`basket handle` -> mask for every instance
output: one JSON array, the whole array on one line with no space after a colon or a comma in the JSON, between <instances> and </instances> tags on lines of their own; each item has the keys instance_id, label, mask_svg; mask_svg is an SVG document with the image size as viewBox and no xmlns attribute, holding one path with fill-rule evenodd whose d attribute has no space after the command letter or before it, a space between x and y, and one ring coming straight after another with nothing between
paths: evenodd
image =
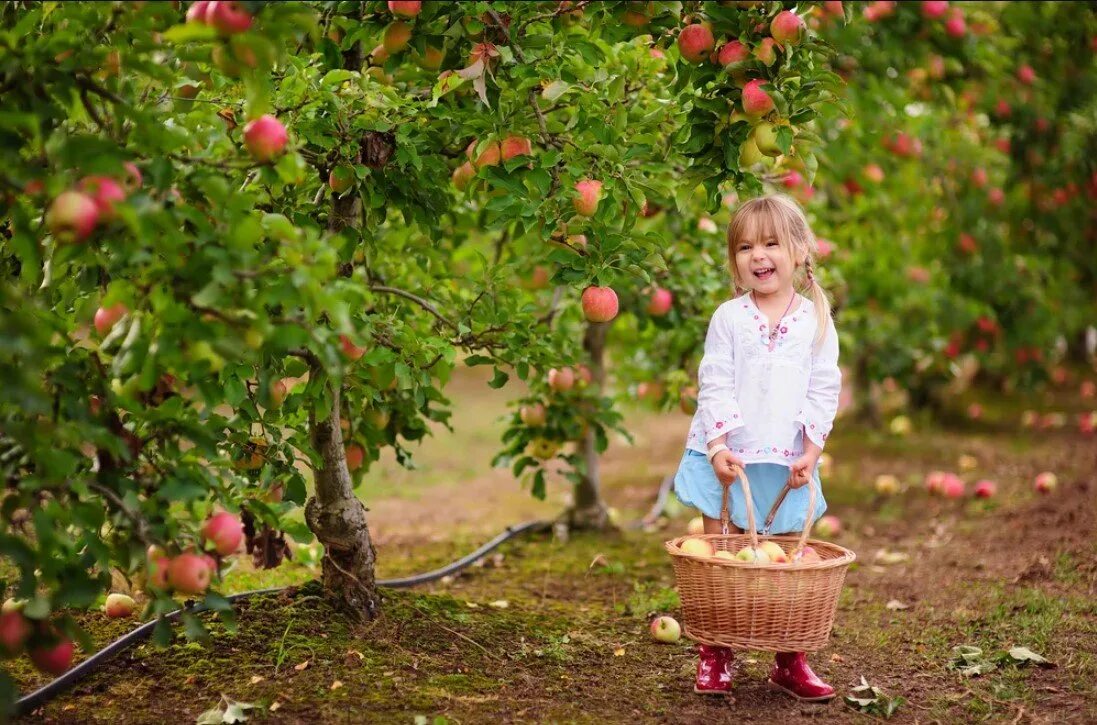
<instances>
[{"instance_id":1,"label":"basket handle","mask_svg":"<svg viewBox=\"0 0 1097 725\"><path fill-rule=\"evenodd\" d=\"M750 538L752 548L756 548L758 544L752 497L750 491L749 482L744 469L734 466L738 478L742 484L747 512L748 533ZM797 552L803 549L813 527L816 501L816 491L810 480L807 485L809 489L809 498L805 526L793 552ZM792 488L791 475L776 500L764 523L764 529L767 534L778 509ZM721 512L721 522L723 535L729 534L730 518L729 505L730 495L729 491L732 484L723 487L723 492Z\"/></svg>"}]
</instances>

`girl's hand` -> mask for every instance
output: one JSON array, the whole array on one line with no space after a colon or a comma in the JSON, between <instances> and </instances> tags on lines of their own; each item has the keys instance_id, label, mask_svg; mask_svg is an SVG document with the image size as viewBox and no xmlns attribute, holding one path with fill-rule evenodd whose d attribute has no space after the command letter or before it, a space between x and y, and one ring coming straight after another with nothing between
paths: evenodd
<instances>
[{"instance_id":1,"label":"girl's hand","mask_svg":"<svg viewBox=\"0 0 1097 725\"><path fill-rule=\"evenodd\" d=\"M806 454L790 465L790 484L792 488L799 488L807 484L811 479L817 463L818 458L810 454Z\"/></svg>"},{"instance_id":2,"label":"girl's hand","mask_svg":"<svg viewBox=\"0 0 1097 725\"><path fill-rule=\"evenodd\" d=\"M740 458L732 454L730 451L722 450L715 455L712 460L712 465L718 479L722 485L727 486L731 485L738 476L738 471L744 468L744 464Z\"/></svg>"}]
</instances>

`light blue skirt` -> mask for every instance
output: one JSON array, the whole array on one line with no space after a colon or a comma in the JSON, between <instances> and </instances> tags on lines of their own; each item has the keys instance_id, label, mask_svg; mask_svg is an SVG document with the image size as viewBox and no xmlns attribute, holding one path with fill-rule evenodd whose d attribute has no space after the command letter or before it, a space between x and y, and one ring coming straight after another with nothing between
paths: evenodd
<instances>
[{"instance_id":1,"label":"light blue skirt","mask_svg":"<svg viewBox=\"0 0 1097 725\"><path fill-rule=\"evenodd\" d=\"M705 454L687 448L682 458L674 482L674 492L681 503L696 508L704 515L714 519L720 519L723 488ZM773 463L747 463L746 474L749 479L757 529L761 532L765 519L789 477L789 466ZM809 495L807 485L790 491L777 512L770 530L770 534L797 533L805 528ZM737 480L730 488L730 512L732 523L743 531L747 530L746 505L742 486ZM815 521L826 512L827 505L823 495L817 466L813 473L811 485L816 491Z\"/></svg>"}]
</instances>

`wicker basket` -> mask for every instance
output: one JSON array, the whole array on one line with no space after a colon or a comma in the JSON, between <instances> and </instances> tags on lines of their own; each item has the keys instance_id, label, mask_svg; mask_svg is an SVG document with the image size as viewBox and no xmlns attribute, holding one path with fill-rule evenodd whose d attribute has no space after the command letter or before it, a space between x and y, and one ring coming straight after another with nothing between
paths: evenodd
<instances>
[{"instance_id":1,"label":"wicker basket","mask_svg":"<svg viewBox=\"0 0 1097 725\"><path fill-rule=\"evenodd\" d=\"M808 524L800 536L767 536L769 528L790 487L787 483L767 517L761 537L757 534L749 482L741 469L739 475L747 507L748 533L729 534L729 486L724 487L721 516L724 534L684 536L666 542L665 547L672 559L683 612L684 635L700 643L742 649L782 652L811 652L824 648L829 638L847 568L856 558L853 552L835 544L808 538L814 517L815 489L809 485ZM706 539L717 550L736 552L748 545L755 547L765 540L772 540L791 556L808 544L819 554L821 561L809 563L757 563L692 555L682 551L679 546L687 538Z\"/></svg>"}]
</instances>

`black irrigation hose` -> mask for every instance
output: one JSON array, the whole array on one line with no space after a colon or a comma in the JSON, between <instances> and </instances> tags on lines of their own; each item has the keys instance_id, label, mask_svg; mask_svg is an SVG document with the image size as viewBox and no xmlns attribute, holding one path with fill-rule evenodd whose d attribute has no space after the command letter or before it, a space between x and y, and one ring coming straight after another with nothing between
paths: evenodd
<instances>
[{"instance_id":1,"label":"black irrigation hose","mask_svg":"<svg viewBox=\"0 0 1097 725\"><path fill-rule=\"evenodd\" d=\"M15 704L14 715L18 717L30 713L49 702L119 653L149 636L156 625L157 619L142 625L108 645L52 681L32 693L21 698ZM524 533L532 531L541 531L551 528L552 521L531 521L519 525L509 526L494 538L466 556L440 568L421 574L403 578L378 581L376 585L393 588L403 588L434 581L465 568L486 555L508 540ZM668 476L662 483L657 500L651 511L634 528L657 518L665 505L674 476ZM231 603L254 596L282 591L285 587L276 587L238 593L225 598ZM166 620L175 621L184 613L198 613L209 610L205 605L200 604L189 608L183 607L165 615Z\"/></svg>"},{"instance_id":2,"label":"black irrigation hose","mask_svg":"<svg viewBox=\"0 0 1097 725\"><path fill-rule=\"evenodd\" d=\"M158 620L153 620L142 625L108 645L63 674L32 693L21 698L15 704L14 713L17 717L27 714L46 704L116 655L150 635ZM551 522L541 521L532 521L520 525L510 526L490 541L466 556L441 568L422 574L403 578L378 581L376 585L393 588L403 588L434 581L468 566L489 553L508 540L529 531L541 531L551 527ZM285 587L276 587L238 593L225 598L231 603L254 596L282 591ZM209 610L205 605L199 604L192 607L182 607L163 616L172 622L185 613L199 613Z\"/></svg>"}]
</instances>

